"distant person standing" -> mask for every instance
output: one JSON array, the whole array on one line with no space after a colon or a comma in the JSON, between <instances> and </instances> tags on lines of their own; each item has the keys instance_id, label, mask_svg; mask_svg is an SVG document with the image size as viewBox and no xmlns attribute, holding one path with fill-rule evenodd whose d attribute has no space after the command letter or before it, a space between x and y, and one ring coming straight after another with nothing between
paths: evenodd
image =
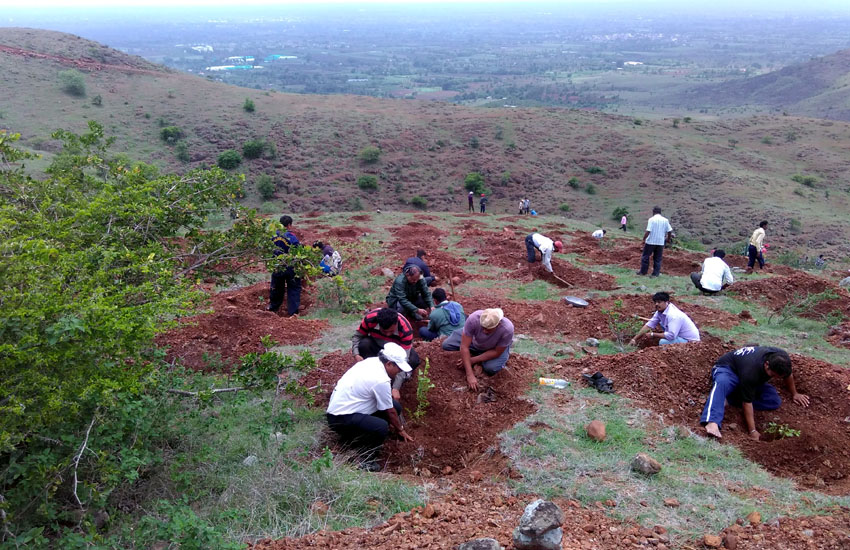
<instances>
[{"instance_id":1,"label":"distant person standing","mask_svg":"<svg viewBox=\"0 0 850 550\"><path fill-rule=\"evenodd\" d=\"M760 222L759 226L753 233L750 239L748 247L748 258L747 273L752 273L756 260L758 260L760 269L763 269L765 264L763 253L765 232L768 223L766 220Z\"/></svg>"},{"instance_id":2,"label":"distant person standing","mask_svg":"<svg viewBox=\"0 0 850 550\"><path fill-rule=\"evenodd\" d=\"M473 213L475 212L474 205L474 194L471 190L468 194L468 212L472 212Z\"/></svg>"},{"instance_id":3,"label":"distant person standing","mask_svg":"<svg viewBox=\"0 0 850 550\"><path fill-rule=\"evenodd\" d=\"M488 200L485 194L483 192L480 197L479 203L480 207L480 213L486 213L486 207Z\"/></svg>"},{"instance_id":4,"label":"distant person standing","mask_svg":"<svg viewBox=\"0 0 850 550\"><path fill-rule=\"evenodd\" d=\"M527 198L525 198L524 201L524 212L527 216L530 212L530 200Z\"/></svg>"},{"instance_id":5,"label":"distant person standing","mask_svg":"<svg viewBox=\"0 0 850 550\"><path fill-rule=\"evenodd\" d=\"M525 210L525 201L524 199L520 199L519 202L519 213L520 215L524 214Z\"/></svg>"},{"instance_id":6,"label":"distant person standing","mask_svg":"<svg viewBox=\"0 0 850 550\"><path fill-rule=\"evenodd\" d=\"M620 224L620 229L624 232L628 231L627 230L627 217L628 216L624 215L621 217Z\"/></svg>"},{"instance_id":7,"label":"distant person standing","mask_svg":"<svg viewBox=\"0 0 850 550\"><path fill-rule=\"evenodd\" d=\"M276 312L281 307L285 293L287 301L287 312L289 316L297 314L300 306L300 300L302 287L300 278L296 277L293 267L288 265L284 262L273 272L271 278L268 311ZM293 220L289 215L282 215L279 220L283 227L283 231L278 230L272 240L275 246L274 253L276 257L289 254L292 247L300 246L300 242L291 231Z\"/></svg>"},{"instance_id":8,"label":"distant person standing","mask_svg":"<svg viewBox=\"0 0 850 550\"><path fill-rule=\"evenodd\" d=\"M653 256L653 270L651 276L654 277L660 276L664 246L669 243L673 230L667 218L661 216L661 208L656 205L653 209L653 216L648 220L644 238L643 252L641 258L640 270L636 272L639 275L646 275L648 270L650 256Z\"/></svg>"}]
</instances>

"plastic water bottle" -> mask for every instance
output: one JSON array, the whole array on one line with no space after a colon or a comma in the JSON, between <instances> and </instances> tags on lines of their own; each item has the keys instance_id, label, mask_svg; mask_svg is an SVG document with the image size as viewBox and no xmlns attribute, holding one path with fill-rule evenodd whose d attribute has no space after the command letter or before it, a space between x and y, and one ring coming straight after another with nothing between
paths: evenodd
<instances>
[{"instance_id":1,"label":"plastic water bottle","mask_svg":"<svg viewBox=\"0 0 850 550\"><path fill-rule=\"evenodd\" d=\"M563 379L549 378L539 377L539 386L549 386L561 389L563 389L569 386L570 382Z\"/></svg>"}]
</instances>

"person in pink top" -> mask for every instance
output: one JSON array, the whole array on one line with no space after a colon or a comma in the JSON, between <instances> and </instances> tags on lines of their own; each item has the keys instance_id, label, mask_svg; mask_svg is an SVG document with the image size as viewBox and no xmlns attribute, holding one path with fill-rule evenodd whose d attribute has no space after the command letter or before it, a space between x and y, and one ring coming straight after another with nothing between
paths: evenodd
<instances>
[{"instance_id":1,"label":"person in pink top","mask_svg":"<svg viewBox=\"0 0 850 550\"><path fill-rule=\"evenodd\" d=\"M626 232L627 226L627 216L625 215L624 214L621 218L620 222L621 226L620 228L625 232Z\"/></svg>"}]
</instances>

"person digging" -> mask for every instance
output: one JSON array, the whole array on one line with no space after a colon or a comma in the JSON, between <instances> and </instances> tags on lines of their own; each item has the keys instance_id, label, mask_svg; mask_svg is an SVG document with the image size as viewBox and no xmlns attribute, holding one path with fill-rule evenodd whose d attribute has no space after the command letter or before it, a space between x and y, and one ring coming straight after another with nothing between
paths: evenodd
<instances>
[{"instance_id":1,"label":"person digging","mask_svg":"<svg viewBox=\"0 0 850 550\"><path fill-rule=\"evenodd\" d=\"M541 252L541 261L545 269L557 279L562 280L555 275L551 263L553 252L563 252L563 246L562 241L555 241L539 233L533 233L526 236L525 241L528 262L532 263L536 262L536 251Z\"/></svg>"},{"instance_id":2,"label":"person digging","mask_svg":"<svg viewBox=\"0 0 850 550\"><path fill-rule=\"evenodd\" d=\"M700 423L709 435L718 438L722 438L721 429L727 400L730 405L742 407L746 428L751 439L758 441L761 435L755 427L754 410L775 410L779 408L782 401L775 387L768 382L775 378L783 378L792 397L793 402L805 408L811 403L809 397L798 392L792 372L791 360L786 351L779 348L767 346L748 346L725 354L716 361L711 371L713 384L700 419Z\"/></svg>"},{"instance_id":3,"label":"person digging","mask_svg":"<svg viewBox=\"0 0 850 550\"><path fill-rule=\"evenodd\" d=\"M509 357L514 334L514 327L511 321L504 317L503 311L497 308L474 311L466 320L462 328L455 331L443 342L442 349L446 351L461 351L461 357L455 366L465 372L467 383L471 391L477 391L478 385L477 375L493 376L503 369Z\"/></svg>"}]
</instances>

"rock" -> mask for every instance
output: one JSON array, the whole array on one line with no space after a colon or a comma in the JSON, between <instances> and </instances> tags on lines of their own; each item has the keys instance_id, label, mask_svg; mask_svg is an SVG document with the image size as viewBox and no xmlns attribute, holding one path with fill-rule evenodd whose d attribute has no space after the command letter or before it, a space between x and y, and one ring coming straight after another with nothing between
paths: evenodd
<instances>
[{"instance_id":1,"label":"rock","mask_svg":"<svg viewBox=\"0 0 850 550\"><path fill-rule=\"evenodd\" d=\"M473 470L469 472L469 477L471 482L477 482L482 480L483 479L483 475L480 471L476 470Z\"/></svg>"},{"instance_id":2,"label":"rock","mask_svg":"<svg viewBox=\"0 0 850 550\"><path fill-rule=\"evenodd\" d=\"M749 310L743 310L738 314L739 318L746 319L752 319L752 316Z\"/></svg>"},{"instance_id":3,"label":"rock","mask_svg":"<svg viewBox=\"0 0 850 550\"><path fill-rule=\"evenodd\" d=\"M798 338L803 339L807 339L809 338L809 334L806 332L797 332L796 335Z\"/></svg>"},{"instance_id":4,"label":"rock","mask_svg":"<svg viewBox=\"0 0 850 550\"><path fill-rule=\"evenodd\" d=\"M524 334L516 334L515 339L518 340L528 340L529 338L530 337Z\"/></svg>"},{"instance_id":5,"label":"rock","mask_svg":"<svg viewBox=\"0 0 850 550\"><path fill-rule=\"evenodd\" d=\"M606 439L606 428L605 424L601 421L597 420L592 420L586 427L586 431L588 436L595 441L601 442Z\"/></svg>"},{"instance_id":6,"label":"rock","mask_svg":"<svg viewBox=\"0 0 850 550\"><path fill-rule=\"evenodd\" d=\"M250 467L256 465L258 461L258 457L254 455L249 455L242 461L242 465Z\"/></svg>"},{"instance_id":7,"label":"rock","mask_svg":"<svg viewBox=\"0 0 850 550\"><path fill-rule=\"evenodd\" d=\"M759 512L757 511L753 511L745 517L750 524L754 525L757 525L761 523L761 516Z\"/></svg>"},{"instance_id":8,"label":"rock","mask_svg":"<svg viewBox=\"0 0 850 550\"><path fill-rule=\"evenodd\" d=\"M811 538L814 536L814 531L811 529L805 529L801 531L801 533L804 537Z\"/></svg>"},{"instance_id":9,"label":"rock","mask_svg":"<svg viewBox=\"0 0 850 550\"><path fill-rule=\"evenodd\" d=\"M644 285L639 285L637 289L642 292L645 292L647 289L648 288Z\"/></svg>"},{"instance_id":10,"label":"rock","mask_svg":"<svg viewBox=\"0 0 850 550\"><path fill-rule=\"evenodd\" d=\"M433 505L429 503L425 507L422 512L422 516L427 519L433 518L438 513Z\"/></svg>"},{"instance_id":11,"label":"rock","mask_svg":"<svg viewBox=\"0 0 850 550\"><path fill-rule=\"evenodd\" d=\"M451 278L451 282L455 285L459 285L461 282L461 278L456 276ZM490 540L492 540L491 538Z\"/></svg>"},{"instance_id":12,"label":"rock","mask_svg":"<svg viewBox=\"0 0 850 550\"><path fill-rule=\"evenodd\" d=\"M446 465L442 470L442 474L444 475L448 475L452 474L453 469L451 468L453 467Z\"/></svg>"},{"instance_id":13,"label":"rock","mask_svg":"<svg viewBox=\"0 0 850 550\"><path fill-rule=\"evenodd\" d=\"M599 345L599 340L595 338L589 337L591 338L587 338L585 344L588 346L594 347L598 347Z\"/></svg>"},{"instance_id":14,"label":"rock","mask_svg":"<svg viewBox=\"0 0 850 550\"><path fill-rule=\"evenodd\" d=\"M674 498L667 498L663 500L663 502L664 506L674 508L676 508L680 506L680 504L678 500Z\"/></svg>"},{"instance_id":15,"label":"rock","mask_svg":"<svg viewBox=\"0 0 850 550\"><path fill-rule=\"evenodd\" d=\"M736 550L738 543L738 537L732 533L728 533L725 537L724 543L726 550Z\"/></svg>"},{"instance_id":16,"label":"rock","mask_svg":"<svg viewBox=\"0 0 850 550\"><path fill-rule=\"evenodd\" d=\"M703 538L703 543L706 547L711 548L718 548L721 546L722 542L721 538L718 536L710 534L705 534Z\"/></svg>"},{"instance_id":17,"label":"rock","mask_svg":"<svg viewBox=\"0 0 850 550\"><path fill-rule=\"evenodd\" d=\"M647 454L645 453L638 453L631 462L631 468L632 470L645 475L654 475L660 472L662 468L659 462Z\"/></svg>"},{"instance_id":18,"label":"rock","mask_svg":"<svg viewBox=\"0 0 850 550\"><path fill-rule=\"evenodd\" d=\"M313 514L320 516L325 516L329 510L329 506L324 501L319 500L312 502L310 509Z\"/></svg>"},{"instance_id":19,"label":"rock","mask_svg":"<svg viewBox=\"0 0 850 550\"><path fill-rule=\"evenodd\" d=\"M564 519L564 515L562 511L555 503L538 499L527 506L520 520L519 531L523 534L533 538L539 537L548 531L560 527Z\"/></svg>"},{"instance_id":20,"label":"rock","mask_svg":"<svg viewBox=\"0 0 850 550\"><path fill-rule=\"evenodd\" d=\"M563 537L563 530L559 527L548 531L540 537L532 537L521 532L519 527L514 530L513 537L514 547L520 550L562 550L561 544Z\"/></svg>"},{"instance_id":21,"label":"rock","mask_svg":"<svg viewBox=\"0 0 850 550\"><path fill-rule=\"evenodd\" d=\"M395 273L391 270L388 268L383 268L382 267L381 272L385 277L391 278L395 278Z\"/></svg>"},{"instance_id":22,"label":"rock","mask_svg":"<svg viewBox=\"0 0 850 550\"><path fill-rule=\"evenodd\" d=\"M460 544L457 548L457 550L503 550L503 547L495 539L489 538L479 538Z\"/></svg>"},{"instance_id":23,"label":"rock","mask_svg":"<svg viewBox=\"0 0 850 550\"><path fill-rule=\"evenodd\" d=\"M850 277L847 277L843 279L838 283L840 287L846 288L850 287Z\"/></svg>"}]
</instances>

